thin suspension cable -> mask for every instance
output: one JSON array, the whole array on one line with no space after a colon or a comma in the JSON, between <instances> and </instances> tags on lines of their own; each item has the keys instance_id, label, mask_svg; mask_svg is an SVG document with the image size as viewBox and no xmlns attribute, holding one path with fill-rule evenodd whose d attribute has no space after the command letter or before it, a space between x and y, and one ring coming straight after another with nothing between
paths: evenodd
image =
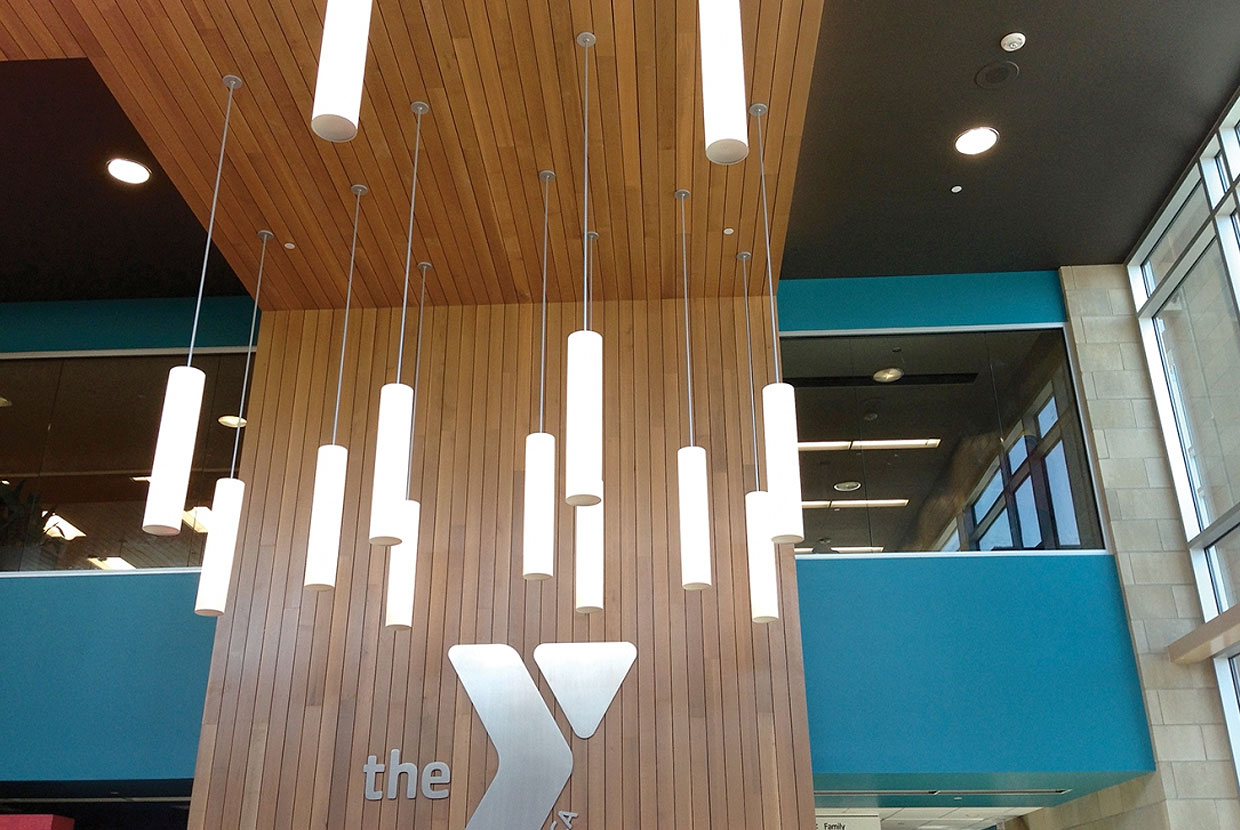
<instances>
[{"instance_id":1,"label":"thin suspension cable","mask_svg":"<svg viewBox=\"0 0 1240 830\"><path fill-rule=\"evenodd\" d=\"M689 430L689 446L696 446L694 424L693 389L690 337L690 324L689 301L687 255L687 237L685 213L685 201L689 195L688 191L677 191L676 196L680 204L682 263L682 272L684 296L684 318L686 362L686 387L688 406Z\"/></svg>"},{"instance_id":2,"label":"thin suspension cable","mask_svg":"<svg viewBox=\"0 0 1240 830\"><path fill-rule=\"evenodd\" d=\"M269 230L263 230L258 233L262 241L257 279L243 375L243 382L237 415L239 422L235 430L234 445L229 477L235 479L240 438L244 417L252 353L254 348L254 338L264 269L267 244L273 235Z\"/></svg>"},{"instance_id":3,"label":"thin suspension cable","mask_svg":"<svg viewBox=\"0 0 1240 830\"><path fill-rule=\"evenodd\" d=\"M360 210L361 196L367 191L364 185L353 185L353 191L356 197L347 286L346 291L346 301L340 353L340 359L338 371L338 378L332 434L332 444L336 444L341 395L342 389L345 352L346 348L352 285L354 272Z\"/></svg>"},{"instance_id":4,"label":"thin suspension cable","mask_svg":"<svg viewBox=\"0 0 1240 830\"><path fill-rule=\"evenodd\" d=\"M782 382L782 373L780 353L779 332L776 309L776 300L773 285L773 273L771 253L769 214L764 156L764 147L762 125L762 116L767 111L765 105L754 105L761 106L761 111L754 114L757 122L761 193L763 208L766 268L772 333L774 364L774 378L776 383Z\"/></svg>"},{"instance_id":5,"label":"thin suspension cable","mask_svg":"<svg viewBox=\"0 0 1240 830\"><path fill-rule=\"evenodd\" d=\"M416 430L417 406L420 376L421 354L426 285L426 272L432 267L430 263L425 261L418 264L422 276L420 293L415 352L415 370L413 391L411 425L410 432L411 437L409 455L409 478L407 482L406 498L410 498L412 491L413 465L413 456L415 443L412 438Z\"/></svg>"},{"instance_id":6,"label":"thin suspension cable","mask_svg":"<svg viewBox=\"0 0 1240 830\"><path fill-rule=\"evenodd\" d=\"M549 193L550 183L554 176L552 170L540 171L540 177L543 181L544 221L543 227L542 254L541 332L540 349L539 406L538 431L544 433L545 417L546 344L547 292L548 232L549 220Z\"/></svg>"},{"instance_id":7,"label":"thin suspension cable","mask_svg":"<svg viewBox=\"0 0 1240 830\"><path fill-rule=\"evenodd\" d=\"M748 290L749 273L748 264L750 257L749 252L744 252L737 257L742 260L743 276L743 288L742 297L744 308L745 330L748 371L748 386L751 415L751 427L753 439L754 470L755 476L755 490L761 490L760 461L756 416L755 386L751 326Z\"/></svg>"},{"instance_id":8,"label":"thin suspension cable","mask_svg":"<svg viewBox=\"0 0 1240 830\"><path fill-rule=\"evenodd\" d=\"M226 75L223 79L228 91L224 124L209 216L204 254L187 358L187 366L191 366L196 342L196 337L205 286L206 275L221 182L222 168L225 157L225 149L229 128L232 103L235 90L241 85L240 79L231 75Z\"/></svg>"},{"instance_id":9,"label":"thin suspension cable","mask_svg":"<svg viewBox=\"0 0 1240 830\"><path fill-rule=\"evenodd\" d=\"M583 203L582 215L583 235L583 328L590 331L589 310L589 268L588 263L589 243L586 237L588 228L589 179L589 49L593 42L593 35L586 42L582 43L584 71L583 96Z\"/></svg>"},{"instance_id":10,"label":"thin suspension cable","mask_svg":"<svg viewBox=\"0 0 1240 830\"><path fill-rule=\"evenodd\" d=\"M402 375L409 283L416 198L420 149L420 137L422 116L427 111L425 103L415 101L412 106L416 116L414 161L413 166L410 207L408 220L406 253L398 351L397 355L396 382L400 383Z\"/></svg>"}]
</instances>

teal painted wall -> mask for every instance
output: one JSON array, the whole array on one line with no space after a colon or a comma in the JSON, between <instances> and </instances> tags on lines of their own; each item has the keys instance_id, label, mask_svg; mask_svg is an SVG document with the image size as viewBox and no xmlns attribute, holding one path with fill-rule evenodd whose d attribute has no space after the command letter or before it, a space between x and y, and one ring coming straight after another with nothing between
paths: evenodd
<instances>
[{"instance_id":1,"label":"teal painted wall","mask_svg":"<svg viewBox=\"0 0 1240 830\"><path fill-rule=\"evenodd\" d=\"M1152 749L1115 564L1111 556L991 556L798 560L797 571L815 789L1072 788L1067 796L1046 798L1044 804L1065 800L1153 770Z\"/></svg>"},{"instance_id":2,"label":"teal painted wall","mask_svg":"<svg viewBox=\"0 0 1240 830\"><path fill-rule=\"evenodd\" d=\"M0 578L0 752L0 782L112 781L192 778L215 628L215 621L193 614L198 573L152 571L121 574L89 572L51 576L17 576Z\"/></svg>"},{"instance_id":3,"label":"teal painted wall","mask_svg":"<svg viewBox=\"0 0 1240 830\"><path fill-rule=\"evenodd\" d=\"M778 292L781 331L786 334L795 332L933 327L1032 325L1063 322L1067 319L1058 274L1054 270L998 273L782 280Z\"/></svg>"},{"instance_id":4,"label":"teal painted wall","mask_svg":"<svg viewBox=\"0 0 1240 830\"><path fill-rule=\"evenodd\" d=\"M95 301L0 303L0 353L96 350L188 348L196 298L172 298ZM249 296L204 298L197 342L198 347L244 347L248 341L253 302Z\"/></svg>"}]
</instances>

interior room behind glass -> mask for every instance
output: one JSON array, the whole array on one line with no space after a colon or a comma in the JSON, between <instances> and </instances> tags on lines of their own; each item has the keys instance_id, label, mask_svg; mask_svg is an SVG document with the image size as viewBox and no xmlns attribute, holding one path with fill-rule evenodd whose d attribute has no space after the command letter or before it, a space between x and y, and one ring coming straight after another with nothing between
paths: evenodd
<instances>
[{"instance_id":1,"label":"interior room behind glass","mask_svg":"<svg viewBox=\"0 0 1240 830\"><path fill-rule=\"evenodd\" d=\"M971 550L1101 549L1102 542L1075 394L1071 384L1062 330L1039 330L783 338L784 379L796 388L806 537L798 553L839 554Z\"/></svg>"},{"instance_id":2,"label":"interior room behind glass","mask_svg":"<svg viewBox=\"0 0 1240 830\"><path fill-rule=\"evenodd\" d=\"M0 570L114 569L198 566L210 514L195 512L197 506L210 504L215 479L228 474L237 430L219 423L220 416L236 415L243 375L244 354L196 354L195 363L207 376L184 525L179 536L153 537L140 529L167 370L185 359L179 355L160 355L0 359L0 525Z\"/></svg>"}]
</instances>

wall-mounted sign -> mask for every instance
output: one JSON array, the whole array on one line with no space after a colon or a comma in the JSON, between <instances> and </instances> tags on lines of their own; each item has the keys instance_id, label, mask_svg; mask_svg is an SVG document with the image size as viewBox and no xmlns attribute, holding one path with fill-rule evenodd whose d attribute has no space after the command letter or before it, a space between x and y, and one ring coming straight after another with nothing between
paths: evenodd
<instances>
[{"instance_id":1,"label":"wall-mounted sign","mask_svg":"<svg viewBox=\"0 0 1240 830\"><path fill-rule=\"evenodd\" d=\"M880 818L876 815L859 815L829 816L817 815L816 820L816 830L881 830Z\"/></svg>"},{"instance_id":2,"label":"wall-mounted sign","mask_svg":"<svg viewBox=\"0 0 1240 830\"><path fill-rule=\"evenodd\" d=\"M542 830L573 770L573 754L516 649L499 643L451 646L447 654L497 753L497 772L470 818L465 830ZM637 647L627 642L600 643L547 643L536 646L533 656L574 733L580 740L592 737L635 660ZM397 798L402 774L405 778L405 798L416 798L419 791L426 798L436 799L448 797L451 774L447 763L436 761L423 765L420 778L416 763L400 761L400 749L391 749L386 766L371 754L363 766L366 799ZM555 827L569 830L578 813L557 811Z\"/></svg>"}]
</instances>

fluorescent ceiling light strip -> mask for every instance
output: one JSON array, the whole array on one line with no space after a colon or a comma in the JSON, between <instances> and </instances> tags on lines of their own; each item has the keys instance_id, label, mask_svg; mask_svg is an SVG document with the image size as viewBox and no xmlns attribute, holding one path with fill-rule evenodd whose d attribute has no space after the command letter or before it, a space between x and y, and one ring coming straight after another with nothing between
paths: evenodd
<instances>
[{"instance_id":1,"label":"fluorescent ceiling light strip","mask_svg":"<svg viewBox=\"0 0 1240 830\"><path fill-rule=\"evenodd\" d=\"M866 508L905 507L909 504L909 499L848 499L844 500L811 500L802 502L802 507L806 509L837 508Z\"/></svg>"},{"instance_id":2,"label":"fluorescent ceiling light strip","mask_svg":"<svg viewBox=\"0 0 1240 830\"><path fill-rule=\"evenodd\" d=\"M882 450L936 448L941 444L941 438L921 438L919 439L870 439L862 440L814 441L798 442L799 451L832 451L855 450Z\"/></svg>"},{"instance_id":3,"label":"fluorescent ceiling light strip","mask_svg":"<svg viewBox=\"0 0 1240 830\"><path fill-rule=\"evenodd\" d=\"M864 553L880 553L884 551L884 546L832 546L831 550L837 553L847 554Z\"/></svg>"}]
</instances>

